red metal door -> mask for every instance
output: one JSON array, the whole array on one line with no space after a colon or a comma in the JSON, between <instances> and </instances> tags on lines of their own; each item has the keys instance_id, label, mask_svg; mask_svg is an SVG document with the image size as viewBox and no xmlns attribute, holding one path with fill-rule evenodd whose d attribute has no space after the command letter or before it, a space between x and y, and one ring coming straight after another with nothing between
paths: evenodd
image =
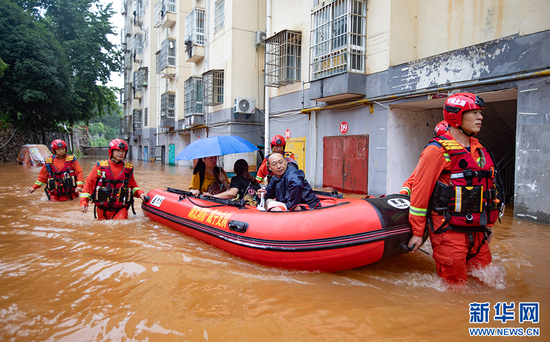
<instances>
[{"instance_id":1,"label":"red metal door","mask_svg":"<svg viewBox=\"0 0 550 342\"><path fill-rule=\"evenodd\" d=\"M323 187L331 187L343 192L364 194L368 194L368 146L369 140L368 135L354 135L350 136L332 136L323 138L323 165Z\"/></svg>"}]
</instances>

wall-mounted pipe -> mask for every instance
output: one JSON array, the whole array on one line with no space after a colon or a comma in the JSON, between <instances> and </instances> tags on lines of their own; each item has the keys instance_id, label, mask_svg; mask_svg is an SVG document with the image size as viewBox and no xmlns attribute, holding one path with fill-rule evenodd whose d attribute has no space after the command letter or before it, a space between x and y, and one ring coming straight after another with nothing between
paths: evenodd
<instances>
[{"instance_id":1,"label":"wall-mounted pipe","mask_svg":"<svg viewBox=\"0 0 550 342\"><path fill-rule=\"evenodd\" d=\"M393 95L382 96L373 98L354 101L332 105L302 109L300 113L308 114L313 111L317 111L340 108L344 108L355 105L362 104L371 106L371 113L373 112L372 105L378 101L393 100L403 98L409 96L413 96L436 92L444 91L459 88L475 86L498 83L545 76L550 76L550 69L545 69L545 70L526 73L513 76L506 76L491 78L483 80L476 80L461 82L446 86L440 87L425 88L418 90L411 91L393 94Z\"/></svg>"}]
</instances>

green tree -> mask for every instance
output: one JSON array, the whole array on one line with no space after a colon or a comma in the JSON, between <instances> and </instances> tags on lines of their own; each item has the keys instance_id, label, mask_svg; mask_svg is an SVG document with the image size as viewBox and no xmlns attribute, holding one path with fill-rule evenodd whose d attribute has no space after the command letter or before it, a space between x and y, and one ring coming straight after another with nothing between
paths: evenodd
<instances>
[{"instance_id":1,"label":"green tree","mask_svg":"<svg viewBox=\"0 0 550 342\"><path fill-rule=\"evenodd\" d=\"M89 126L89 133L93 136L99 136L105 134L105 128L103 124L104 123L99 122L97 123L95 123Z\"/></svg>"},{"instance_id":2,"label":"green tree","mask_svg":"<svg viewBox=\"0 0 550 342\"><path fill-rule=\"evenodd\" d=\"M4 77L0 78L0 113L10 121L25 127L55 128L61 122L72 124L81 120L87 122L93 118L108 113L110 109L118 107L116 95L118 91L105 85L110 77L110 73L119 70L121 52L108 40L108 36L114 33L110 20L114 12L111 4L104 6L97 0L0 0L0 57L8 66L4 71Z\"/></svg>"},{"instance_id":3,"label":"green tree","mask_svg":"<svg viewBox=\"0 0 550 342\"><path fill-rule=\"evenodd\" d=\"M32 127L55 128L74 107L72 96L71 72L63 49L45 24L35 20L19 6L7 0L0 0L0 57L8 67L4 69L4 75L0 80L0 111L3 115L2 119L15 123L19 126Z\"/></svg>"},{"instance_id":4,"label":"green tree","mask_svg":"<svg viewBox=\"0 0 550 342\"><path fill-rule=\"evenodd\" d=\"M0 78L3 77L4 73L4 70L7 69L8 65L1 59L3 58L0 58Z\"/></svg>"}]
</instances>

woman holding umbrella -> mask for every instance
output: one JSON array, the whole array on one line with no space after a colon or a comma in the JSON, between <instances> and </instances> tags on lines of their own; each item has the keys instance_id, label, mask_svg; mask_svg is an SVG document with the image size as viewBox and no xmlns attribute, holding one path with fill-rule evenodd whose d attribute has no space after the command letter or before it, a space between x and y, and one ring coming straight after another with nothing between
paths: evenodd
<instances>
[{"instance_id":1,"label":"woman holding umbrella","mask_svg":"<svg viewBox=\"0 0 550 342\"><path fill-rule=\"evenodd\" d=\"M229 188L229 178L223 168L217 166L217 156L212 156L199 159L193 171L193 175L189 189L191 193L196 196L207 191L211 194L216 194L223 192Z\"/></svg>"}]
</instances>

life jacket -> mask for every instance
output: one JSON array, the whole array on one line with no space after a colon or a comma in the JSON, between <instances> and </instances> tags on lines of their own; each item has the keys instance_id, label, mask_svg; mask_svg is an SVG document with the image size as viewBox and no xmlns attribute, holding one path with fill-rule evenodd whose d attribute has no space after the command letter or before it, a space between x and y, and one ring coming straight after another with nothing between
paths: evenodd
<instances>
[{"instance_id":1,"label":"life jacket","mask_svg":"<svg viewBox=\"0 0 550 342\"><path fill-rule=\"evenodd\" d=\"M430 144L435 144L442 147L446 150L445 159L451 163L451 169L443 171L450 174L450 186L437 181L429 203L428 209L433 211L445 217L445 220L438 230L434 231L431 215L427 215L427 220L432 232L439 234L451 229L456 231L469 232L486 232L486 227L496 222L499 217L499 212L505 199L503 189L496 180L498 170L494 163L494 158L488 148L482 144L483 148L479 149L480 157L477 161L473 159L471 153L449 135L445 134L431 139Z\"/></svg>"},{"instance_id":2,"label":"life jacket","mask_svg":"<svg viewBox=\"0 0 550 342\"><path fill-rule=\"evenodd\" d=\"M67 155L62 169L58 170L53 164L53 159L58 157L56 156L48 157L45 161L45 166L48 172L48 178L46 184L45 191L49 200L52 194L59 196L63 196L72 198L72 194L74 194L77 186L76 180L76 176L74 168L74 163L77 159L72 155Z\"/></svg>"},{"instance_id":3,"label":"life jacket","mask_svg":"<svg viewBox=\"0 0 550 342\"><path fill-rule=\"evenodd\" d=\"M133 172L133 166L129 163L125 163L123 169L117 179L112 172L108 160L98 162L98 176L92 197L93 202L97 207L106 211L115 211L117 212L123 208L128 208L133 205L133 195L128 186L129 180L131 179Z\"/></svg>"}]
</instances>

